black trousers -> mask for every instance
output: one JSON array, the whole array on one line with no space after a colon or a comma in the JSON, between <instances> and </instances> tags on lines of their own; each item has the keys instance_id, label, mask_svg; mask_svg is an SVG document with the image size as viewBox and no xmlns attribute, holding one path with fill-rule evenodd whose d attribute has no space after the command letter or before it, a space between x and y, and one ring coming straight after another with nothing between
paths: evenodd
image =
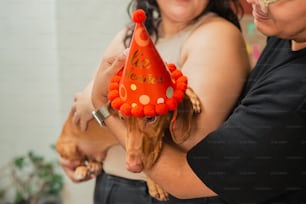
<instances>
[{"instance_id":1,"label":"black trousers","mask_svg":"<svg viewBox=\"0 0 306 204\"><path fill-rule=\"evenodd\" d=\"M115 176L110 175L105 173L103 173L96 178L96 183L94 195L94 204L209 204L225 204L219 197L208 198L188 199L184 200L178 199L172 196L170 196L169 200L162 202L155 199L151 197L148 193L146 182L142 181L135 180L131 180Z\"/></svg>"}]
</instances>

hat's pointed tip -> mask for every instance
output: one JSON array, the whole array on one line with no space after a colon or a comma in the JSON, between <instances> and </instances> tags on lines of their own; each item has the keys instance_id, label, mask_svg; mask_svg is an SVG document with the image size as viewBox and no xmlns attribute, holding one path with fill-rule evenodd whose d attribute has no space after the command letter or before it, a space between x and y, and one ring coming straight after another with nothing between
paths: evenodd
<instances>
[{"instance_id":1,"label":"hat's pointed tip","mask_svg":"<svg viewBox=\"0 0 306 204\"><path fill-rule=\"evenodd\" d=\"M146 16L145 11L141 9L138 9L134 11L132 18L133 22L138 23L142 23L146 20Z\"/></svg>"}]
</instances>

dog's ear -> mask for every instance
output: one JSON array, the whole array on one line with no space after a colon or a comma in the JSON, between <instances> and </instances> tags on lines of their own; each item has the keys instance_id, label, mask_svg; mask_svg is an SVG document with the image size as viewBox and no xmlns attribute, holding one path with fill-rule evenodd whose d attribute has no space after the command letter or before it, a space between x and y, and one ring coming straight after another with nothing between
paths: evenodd
<instances>
[{"instance_id":1,"label":"dog's ear","mask_svg":"<svg viewBox=\"0 0 306 204\"><path fill-rule=\"evenodd\" d=\"M192 103L190 99L186 94L183 100L178 106L178 108L174 111L172 119L170 125L170 130L171 136L173 140L176 144L180 144L184 142L190 136L192 119L194 112Z\"/></svg>"}]
</instances>

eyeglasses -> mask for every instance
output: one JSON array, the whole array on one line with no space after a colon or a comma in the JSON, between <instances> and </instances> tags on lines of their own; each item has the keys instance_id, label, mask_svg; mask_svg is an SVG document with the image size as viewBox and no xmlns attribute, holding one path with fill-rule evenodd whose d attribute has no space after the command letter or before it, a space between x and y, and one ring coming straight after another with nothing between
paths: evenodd
<instances>
[{"instance_id":1,"label":"eyeglasses","mask_svg":"<svg viewBox=\"0 0 306 204\"><path fill-rule=\"evenodd\" d=\"M259 0L259 3L263 12L267 13L268 9L268 5L272 3L274 3L280 0Z\"/></svg>"}]
</instances>

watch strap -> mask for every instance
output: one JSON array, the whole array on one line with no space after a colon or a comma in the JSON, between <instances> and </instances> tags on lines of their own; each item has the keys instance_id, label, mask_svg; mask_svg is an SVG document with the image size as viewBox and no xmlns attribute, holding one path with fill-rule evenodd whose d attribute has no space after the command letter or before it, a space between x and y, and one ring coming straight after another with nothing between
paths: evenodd
<instances>
[{"instance_id":1,"label":"watch strap","mask_svg":"<svg viewBox=\"0 0 306 204\"><path fill-rule=\"evenodd\" d=\"M95 119L101 127L106 127L105 123L104 122L105 119L107 118L111 115L108 109L108 104L106 104L102 106L97 110L93 111L92 114Z\"/></svg>"}]
</instances>

